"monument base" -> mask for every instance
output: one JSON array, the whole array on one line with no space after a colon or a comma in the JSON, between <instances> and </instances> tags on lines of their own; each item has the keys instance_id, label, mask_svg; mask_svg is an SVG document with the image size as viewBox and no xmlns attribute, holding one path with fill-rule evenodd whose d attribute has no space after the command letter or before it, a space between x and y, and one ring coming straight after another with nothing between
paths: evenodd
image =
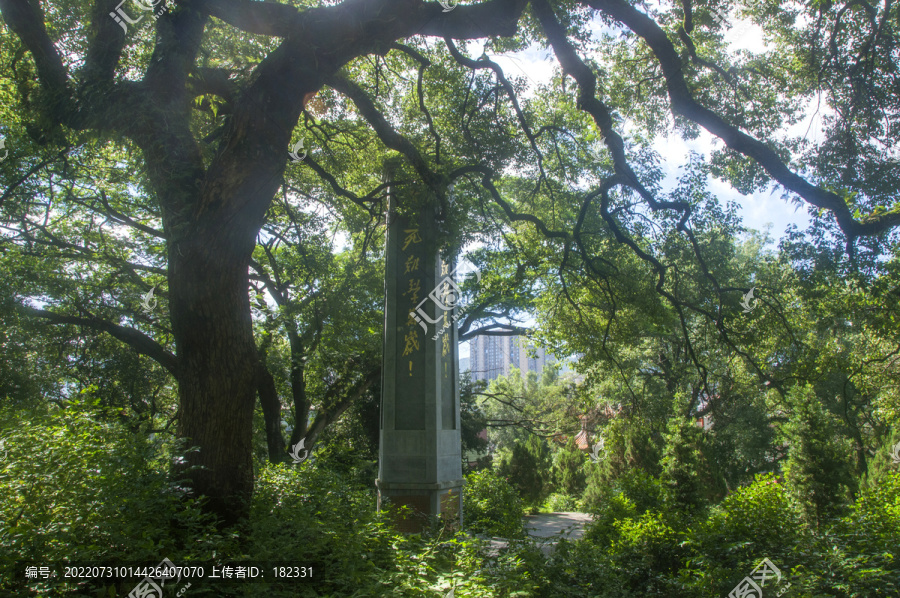
<instances>
[{"instance_id":1,"label":"monument base","mask_svg":"<svg viewBox=\"0 0 900 598\"><path fill-rule=\"evenodd\" d=\"M466 481L462 479L430 484L398 483L386 483L377 478L376 483L378 490L378 510L380 511L385 503L398 507L408 506L411 512L404 514L398 512L394 528L403 533L420 533L428 527L430 517L438 517L444 524L456 529L462 529L462 489Z\"/></svg>"}]
</instances>

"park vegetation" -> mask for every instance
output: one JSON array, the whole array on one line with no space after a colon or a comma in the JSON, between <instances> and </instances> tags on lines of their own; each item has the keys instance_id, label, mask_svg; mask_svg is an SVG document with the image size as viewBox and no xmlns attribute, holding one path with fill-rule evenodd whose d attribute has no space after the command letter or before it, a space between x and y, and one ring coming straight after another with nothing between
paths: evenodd
<instances>
[{"instance_id":1,"label":"park vegetation","mask_svg":"<svg viewBox=\"0 0 900 598\"><path fill-rule=\"evenodd\" d=\"M766 558L783 576L767 596L860 598L900 596L900 134L900 4L851 1L630 2L623 0L482 0L458 5L417 0L0 0L0 596L125 596L133 587L118 581L24 578L24 563L284 561L311 565L314 579L301 583L193 582L183 596L420 596L727 597ZM572 362L577 376L514 373L484 385L461 381L462 447L485 455L467 474L462 531L435 520L421 535L394 532L392 508L375 509L383 326L385 207L391 187L409 189L438 208L443 247L466 258L481 274L465 283L457 336L519 334ZM582 540L560 542L549 556L524 532L523 514L579 510L593 516ZM781 238L745 226L730 188L746 206L774 192L808 215L808 227L791 226ZM546 81L512 69L509 54L547 55L553 67ZM736 30L765 44L736 51ZM298 465L288 452L302 440L306 453ZM676 149L702 141L706 153ZM574 443L584 429L590 453Z\"/></svg>"}]
</instances>

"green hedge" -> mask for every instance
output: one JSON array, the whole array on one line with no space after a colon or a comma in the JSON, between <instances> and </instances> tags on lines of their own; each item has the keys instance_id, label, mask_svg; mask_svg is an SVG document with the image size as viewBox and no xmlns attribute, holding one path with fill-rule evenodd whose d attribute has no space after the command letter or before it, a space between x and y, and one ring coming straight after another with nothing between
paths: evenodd
<instances>
[{"instance_id":1,"label":"green hedge","mask_svg":"<svg viewBox=\"0 0 900 598\"><path fill-rule=\"evenodd\" d=\"M466 485L463 492L464 527L470 532L510 538L521 537L524 533L523 521L524 507L515 490L506 480L490 470L474 471L466 476Z\"/></svg>"}]
</instances>

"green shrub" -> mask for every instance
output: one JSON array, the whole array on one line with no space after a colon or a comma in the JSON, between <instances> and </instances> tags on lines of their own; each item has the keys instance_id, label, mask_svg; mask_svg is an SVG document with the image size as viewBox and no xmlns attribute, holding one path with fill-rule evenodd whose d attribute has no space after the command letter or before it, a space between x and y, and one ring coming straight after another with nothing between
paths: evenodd
<instances>
[{"instance_id":1,"label":"green shrub","mask_svg":"<svg viewBox=\"0 0 900 598\"><path fill-rule=\"evenodd\" d=\"M545 441L533 436L525 443L515 443L511 452L502 452L497 471L501 477L506 478L515 489L527 509L533 512L537 511L550 492L551 462L549 451Z\"/></svg>"},{"instance_id":2,"label":"green shrub","mask_svg":"<svg viewBox=\"0 0 900 598\"><path fill-rule=\"evenodd\" d=\"M185 490L163 473L172 454L171 448L147 439L143 434L134 434L99 410L73 406L53 416L26 416L5 412L2 435L6 456L0 481L0 590L25 592L23 580L13 584L13 561L23 560L47 563L65 560L90 562L131 561L158 562L167 557L177 563L187 560L208 560L214 549L228 544L214 529L212 519L202 514L198 500L185 498ZM62 595L76 586L56 580L28 582L28 586L43 594Z\"/></svg>"},{"instance_id":3,"label":"green shrub","mask_svg":"<svg viewBox=\"0 0 900 598\"><path fill-rule=\"evenodd\" d=\"M688 545L695 553L687 566L693 579L691 587L698 595L725 595L764 558L768 558L778 566L787 567L796 563L791 551L803 541L798 515L793 508L785 490L772 474L758 474L754 482L731 493L710 510L708 517L691 533Z\"/></svg>"},{"instance_id":4,"label":"green shrub","mask_svg":"<svg viewBox=\"0 0 900 598\"><path fill-rule=\"evenodd\" d=\"M667 503L676 509L691 513L695 513L706 505L710 490L714 486L709 465L706 460L702 449L705 439L704 431L696 426L692 418L674 417L669 419L665 442L665 446L660 464L662 469L660 480ZM683 401L677 401L675 409L680 411Z\"/></svg>"},{"instance_id":5,"label":"green shrub","mask_svg":"<svg viewBox=\"0 0 900 598\"><path fill-rule=\"evenodd\" d=\"M579 495L585 490L586 483L585 472L585 464L586 458L583 452L578 449L575 444L575 438L571 437L565 446L556 454L553 466L552 475L555 487L559 493L572 496Z\"/></svg>"},{"instance_id":6,"label":"green shrub","mask_svg":"<svg viewBox=\"0 0 900 598\"><path fill-rule=\"evenodd\" d=\"M785 466L785 478L789 492L808 525L817 528L822 527L843 513L856 486L852 465L852 452L849 441L839 433L841 426L840 421L823 407L811 386L793 389L789 395L793 404L793 412L790 422L786 427L791 441L788 460Z\"/></svg>"},{"instance_id":7,"label":"green shrub","mask_svg":"<svg viewBox=\"0 0 900 598\"><path fill-rule=\"evenodd\" d=\"M550 512L581 512L583 508L581 500L575 496L559 493L554 493L549 496L546 503L545 503Z\"/></svg>"},{"instance_id":8,"label":"green shrub","mask_svg":"<svg viewBox=\"0 0 900 598\"><path fill-rule=\"evenodd\" d=\"M885 472L873 486L862 491L846 515L831 529L819 535L809 558L799 572L798 586L816 596L836 590L847 596L883 597L900 595L900 509L900 471Z\"/></svg>"},{"instance_id":9,"label":"green shrub","mask_svg":"<svg viewBox=\"0 0 900 598\"><path fill-rule=\"evenodd\" d=\"M341 473L324 468L320 461L316 464L306 462L298 466L291 464L267 464L261 467L256 482L245 554L249 559L306 563L323 574L316 583L316 591L336 595L350 595L361 587L376 587L377 576L395 568L395 555L392 547L394 536L388 516L375 514L375 495L369 491L353 484L354 473L352 469ZM281 587L273 583L269 590L283 591L286 597L297 591L289 583Z\"/></svg>"},{"instance_id":10,"label":"green shrub","mask_svg":"<svg viewBox=\"0 0 900 598\"><path fill-rule=\"evenodd\" d=\"M705 554L728 555L730 565L735 565L738 561L749 562L778 553L799 540L797 514L792 508L784 488L775 478L773 474L760 474L752 484L738 489L713 508L706 522L700 528L698 535L703 537Z\"/></svg>"},{"instance_id":11,"label":"green shrub","mask_svg":"<svg viewBox=\"0 0 900 598\"><path fill-rule=\"evenodd\" d=\"M595 513L605 508L604 503L609 500L612 494L621 493L630 500L639 514L651 509L663 509L663 493L659 480L643 470L639 468L627 470L610 484L604 482L602 474L597 466L593 466L589 474L589 483L583 498L584 507L588 512Z\"/></svg>"},{"instance_id":12,"label":"green shrub","mask_svg":"<svg viewBox=\"0 0 900 598\"><path fill-rule=\"evenodd\" d=\"M618 538L618 528L616 524L621 521L634 518L639 515L638 510L634 502L622 493L607 490L602 498L599 495L592 509L592 521L585 528L584 539L599 546L607 547Z\"/></svg>"},{"instance_id":13,"label":"green shrub","mask_svg":"<svg viewBox=\"0 0 900 598\"><path fill-rule=\"evenodd\" d=\"M642 469L636 468L627 471L616 480L615 487L634 503L639 515L649 510L659 510L663 508L663 491L659 480Z\"/></svg>"},{"instance_id":14,"label":"green shrub","mask_svg":"<svg viewBox=\"0 0 900 598\"><path fill-rule=\"evenodd\" d=\"M848 533L852 532L854 538L866 539L859 547L870 552L895 551L900 547L900 471L894 470L883 475L874 486L862 491L842 522L841 528Z\"/></svg>"},{"instance_id":15,"label":"green shrub","mask_svg":"<svg viewBox=\"0 0 900 598\"><path fill-rule=\"evenodd\" d=\"M682 544L683 536L671 527L662 513L648 512L635 519L626 518L616 523L617 537L610 546L609 553L613 564L626 581L628 589L645 592L641 595L654 595L669 596L675 594L676 583L675 578L687 553Z\"/></svg>"},{"instance_id":16,"label":"green shrub","mask_svg":"<svg viewBox=\"0 0 900 598\"><path fill-rule=\"evenodd\" d=\"M514 488L505 480L490 470L479 470L466 475L467 483L463 491L463 514L465 527L472 532L510 538L523 536L523 522L524 508Z\"/></svg>"}]
</instances>

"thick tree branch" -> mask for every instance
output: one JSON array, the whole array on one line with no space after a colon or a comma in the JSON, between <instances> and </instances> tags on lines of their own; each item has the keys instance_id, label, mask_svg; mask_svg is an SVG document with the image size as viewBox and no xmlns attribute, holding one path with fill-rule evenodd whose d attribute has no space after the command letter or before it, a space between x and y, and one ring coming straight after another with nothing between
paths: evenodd
<instances>
[{"instance_id":1,"label":"thick tree branch","mask_svg":"<svg viewBox=\"0 0 900 598\"><path fill-rule=\"evenodd\" d=\"M260 359L257 368L257 389L260 405L263 411L264 417L269 460L272 464L284 461L287 456L281 426L281 405L273 376L265 364L264 355L260 355Z\"/></svg>"},{"instance_id":2,"label":"thick tree branch","mask_svg":"<svg viewBox=\"0 0 900 598\"><path fill-rule=\"evenodd\" d=\"M41 85L47 93L52 114L57 115L70 109L72 104L71 91L69 87L68 75L61 57L47 31L43 12L38 2L26 0L0 0L0 9L6 22L30 52L36 64Z\"/></svg>"},{"instance_id":3,"label":"thick tree branch","mask_svg":"<svg viewBox=\"0 0 900 598\"><path fill-rule=\"evenodd\" d=\"M54 324L67 324L84 326L107 333L128 345L137 352L153 359L166 369L177 381L180 377L177 360L175 356L150 337L135 329L121 326L99 318L71 316L57 313L24 305L17 305L17 311L27 316L45 319Z\"/></svg>"},{"instance_id":4,"label":"thick tree branch","mask_svg":"<svg viewBox=\"0 0 900 598\"><path fill-rule=\"evenodd\" d=\"M412 142L396 131L383 115L377 108L372 100L360 86L346 78L338 76L332 76L325 81L328 85L351 100L379 137L386 146L402 154L416 170L426 184L433 188L438 185L438 175L431 170L426 160Z\"/></svg>"},{"instance_id":5,"label":"thick tree branch","mask_svg":"<svg viewBox=\"0 0 900 598\"><path fill-rule=\"evenodd\" d=\"M491 0L475 5L457 7L447 14L437 2L426 3L421 0L347 0L335 7L315 7L301 11L294 7L272 2L261 2L245 0L176 0L180 4L190 4L198 10L220 19L238 29L255 34L286 38L291 36L314 35L318 40L352 39L362 33L358 28L346 29L347 19L343 23L333 17L336 13L359 14L372 10L371 14L393 14L391 21L402 20L409 32L401 37L420 33L424 35L465 39L515 35L518 21L528 0Z\"/></svg>"},{"instance_id":6,"label":"thick tree branch","mask_svg":"<svg viewBox=\"0 0 900 598\"><path fill-rule=\"evenodd\" d=\"M89 95L101 94L104 89L109 89L115 81L115 74L126 40L126 33L109 14L114 14L121 0L96 0L92 6L91 15L91 21L88 32L88 46L83 71L83 89L92 90Z\"/></svg>"},{"instance_id":7,"label":"thick tree branch","mask_svg":"<svg viewBox=\"0 0 900 598\"><path fill-rule=\"evenodd\" d=\"M409 140L395 130L361 87L348 79L337 76L327 78L326 83L335 90L351 99L384 144L391 149L400 152L415 169L426 186L434 193L441 205L441 216L447 213L447 200L441 176L430 168L425 158Z\"/></svg>"},{"instance_id":8,"label":"thick tree branch","mask_svg":"<svg viewBox=\"0 0 900 598\"><path fill-rule=\"evenodd\" d=\"M381 372L380 367L370 371L350 388L346 392L343 399L331 406L325 406L318 412L315 419L306 434L305 448L311 451L315 444L318 437L325 428L338 420L343 413L371 387L374 383L380 379ZM326 392L326 399L337 394L340 385L336 384Z\"/></svg>"},{"instance_id":9,"label":"thick tree branch","mask_svg":"<svg viewBox=\"0 0 900 598\"><path fill-rule=\"evenodd\" d=\"M101 201L106 210L107 215L112 219L119 223L125 224L131 227L141 231L151 236L162 239L166 239L166 234L163 232L136 221L111 207L107 197L105 191L101 190Z\"/></svg>"},{"instance_id":10,"label":"thick tree branch","mask_svg":"<svg viewBox=\"0 0 900 598\"><path fill-rule=\"evenodd\" d=\"M468 341L475 337L480 335L487 336L516 336L528 334L532 329L518 326L496 323L492 323L487 325L471 330L463 334L460 334L458 338L460 342Z\"/></svg>"},{"instance_id":11,"label":"thick tree branch","mask_svg":"<svg viewBox=\"0 0 900 598\"><path fill-rule=\"evenodd\" d=\"M799 196L813 206L831 211L834 215L838 224L851 241L860 236L880 234L900 225L900 209L878 215L872 214L859 221L855 220L845 200L834 193L813 185L789 169L776 153L764 143L748 135L726 121L713 111L699 104L693 97L685 80L678 53L664 31L650 18L623 0L583 0L585 4L608 15L622 23L643 39L653 51L665 75L671 104L673 111L704 127L711 133L722 139L729 148L754 159L783 187ZM534 4L545 4L544 0Z\"/></svg>"}]
</instances>

